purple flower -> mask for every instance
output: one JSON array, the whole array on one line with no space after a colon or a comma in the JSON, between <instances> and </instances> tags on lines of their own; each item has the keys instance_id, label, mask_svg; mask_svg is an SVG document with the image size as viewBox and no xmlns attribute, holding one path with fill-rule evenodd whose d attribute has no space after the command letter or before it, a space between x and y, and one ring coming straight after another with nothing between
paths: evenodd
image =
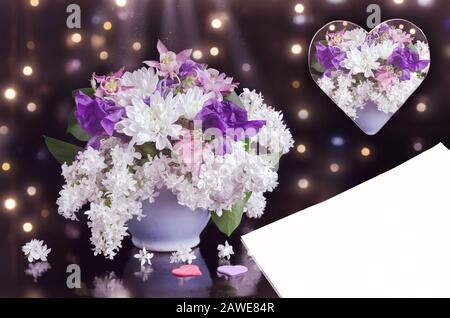
<instances>
[{"instance_id":1,"label":"purple flower","mask_svg":"<svg viewBox=\"0 0 450 318\"><path fill-rule=\"evenodd\" d=\"M397 68L402 72L400 79L403 80L410 80L410 72L417 72L427 67L429 63L429 60L420 60L419 54L415 51L408 48L396 48L393 52L388 58L387 63L391 64Z\"/></svg>"},{"instance_id":2,"label":"purple flower","mask_svg":"<svg viewBox=\"0 0 450 318\"><path fill-rule=\"evenodd\" d=\"M121 79L123 75L124 71L124 66L122 68L115 72L109 75L104 75L100 76L95 74L92 75L91 84L95 91L95 96L100 97L109 96L113 96L117 94L121 91L129 90L133 87L129 86L125 86L121 85ZM97 83L100 85L97 87Z\"/></svg>"},{"instance_id":3,"label":"purple flower","mask_svg":"<svg viewBox=\"0 0 450 318\"><path fill-rule=\"evenodd\" d=\"M200 112L196 115L195 120L202 120L202 129L205 131L211 128L217 129L221 133L223 138L227 136L231 137L236 141L245 138L249 138L257 134L262 127L266 124L266 120L248 120L248 118L246 110L227 100L220 101L212 99L207 102ZM223 153L229 152L226 143L223 144Z\"/></svg>"},{"instance_id":4,"label":"purple flower","mask_svg":"<svg viewBox=\"0 0 450 318\"><path fill-rule=\"evenodd\" d=\"M87 144L98 150L100 138L107 135L112 136L114 131L114 126L125 114L124 108L115 106L115 104L111 101L104 100L98 97L92 98L80 91L78 91L75 98L76 106L75 116L82 129L92 136Z\"/></svg>"},{"instance_id":5,"label":"purple flower","mask_svg":"<svg viewBox=\"0 0 450 318\"><path fill-rule=\"evenodd\" d=\"M338 48L330 46L327 46L319 42L316 45L316 53L317 59L320 65L324 68L324 72L326 76L330 76L331 69L337 69L340 67L340 63L344 60L346 56L345 52L343 52Z\"/></svg>"},{"instance_id":6,"label":"purple flower","mask_svg":"<svg viewBox=\"0 0 450 318\"><path fill-rule=\"evenodd\" d=\"M143 62L149 66L154 67L158 69L158 74L161 76L166 78L169 77L172 79L176 78L182 64L189 59L192 51L191 49L187 49L182 51L177 54L173 52L168 50L166 46L158 39L157 48L160 55L160 61L145 61Z\"/></svg>"},{"instance_id":7,"label":"purple flower","mask_svg":"<svg viewBox=\"0 0 450 318\"><path fill-rule=\"evenodd\" d=\"M220 73L218 70L211 68L207 69L201 69L197 71L198 79L197 77L198 84L203 90L205 93L214 92L217 99L221 101L223 99L223 95L227 95L237 87L238 83L234 82L232 77L226 77L225 73Z\"/></svg>"},{"instance_id":8,"label":"purple flower","mask_svg":"<svg viewBox=\"0 0 450 318\"><path fill-rule=\"evenodd\" d=\"M179 74L180 79L183 80L189 76L195 77L197 74L197 70L199 70L203 69L203 65L199 63L195 62L190 59L189 59L185 61L181 66Z\"/></svg>"}]
</instances>

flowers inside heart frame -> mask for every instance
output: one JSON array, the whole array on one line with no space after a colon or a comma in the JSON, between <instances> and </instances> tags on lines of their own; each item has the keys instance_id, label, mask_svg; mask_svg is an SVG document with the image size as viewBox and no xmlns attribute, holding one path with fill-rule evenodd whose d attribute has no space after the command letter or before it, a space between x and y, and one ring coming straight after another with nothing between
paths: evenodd
<instances>
[{"instance_id":1,"label":"flowers inside heart frame","mask_svg":"<svg viewBox=\"0 0 450 318\"><path fill-rule=\"evenodd\" d=\"M419 86L425 78L430 68L430 51L427 39L422 31L412 23L401 19L384 21L369 32L354 23L343 21L334 21L327 24L318 31L311 42L309 53L309 67L313 78L320 88L366 133L370 135L377 133Z\"/></svg>"}]
</instances>

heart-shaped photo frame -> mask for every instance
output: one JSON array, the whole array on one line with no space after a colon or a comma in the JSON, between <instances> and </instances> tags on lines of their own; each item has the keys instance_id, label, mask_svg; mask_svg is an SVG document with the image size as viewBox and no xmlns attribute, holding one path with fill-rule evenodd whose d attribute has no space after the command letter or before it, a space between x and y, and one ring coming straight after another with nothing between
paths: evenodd
<instances>
[{"instance_id":1,"label":"heart-shaped photo frame","mask_svg":"<svg viewBox=\"0 0 450 318\"><path fill-rule=\"evenodd\" d=\"M368 135L376 134L415 91L425 79L430 67L430 51L427 39L422 30L412 23L402 19L392 19L381 23L368 32L363 28L353 23L346 21L334 21L325 25L316 33L311 42L309 50L309 69L314 80L318 85L334 102L343 111Z\"/></svg>"}]
</instances>

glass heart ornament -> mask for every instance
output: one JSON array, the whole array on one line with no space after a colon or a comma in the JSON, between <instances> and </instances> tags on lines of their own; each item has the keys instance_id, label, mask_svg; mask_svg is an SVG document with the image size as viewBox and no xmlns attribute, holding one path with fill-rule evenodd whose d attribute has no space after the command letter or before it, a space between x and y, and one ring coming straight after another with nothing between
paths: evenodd
<instances>
[{"instance_id":1,"label":"glass heart ornament","mask_svg":"<svg viewBox=\"0 0 450 318\"><path fill-rule=\"evenodd\" d=\"M426 37L420 28L408 21L400 19L393 19L381 23L369 32L356 24L346 21L334 21L325 25L316 33L311 42L309 50L309 69L314 80L325 94L329 96L339 108L343 111L368 135L376 134L422 83L430 69L430 50Z\"/></svg>"}]
</instances>

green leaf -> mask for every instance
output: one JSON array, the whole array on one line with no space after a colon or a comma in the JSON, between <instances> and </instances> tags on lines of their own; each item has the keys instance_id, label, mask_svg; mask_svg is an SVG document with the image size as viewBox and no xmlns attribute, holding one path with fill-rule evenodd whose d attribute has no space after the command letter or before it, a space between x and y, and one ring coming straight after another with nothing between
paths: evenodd
<instances>
[{"instance_id":1,"label":"green leaf","mask_svg":"<svg viewBox=\"0 0 450 318\"><path fill-rule=\"evenodd\" d=\"M245 150L246 152L250 152L251 148L251 142L250 138L245 138L244 140L244 144Z\"/></svg>"},{"instance_id":2,"label":"green leaf","mask_svg":"<svg viewBox=\"0 0 450 318\"><path fill-rule=\"evenodd\" d=\"M220 217L214 212L211 213L212 218L216 225L220 231L228 236L230 236L239 225L241 221L243 213L244 208L248 201L251 195L251 192L247 192L245 197L234 204L231 210L224 210Z\"/></svg>"},{"instance_id":3,"label":"green leaf","mask_svg":"<svg viewBox=\"0 0 450 318\"><path fill-rule=\"evenodd\" d=\"M417 48L412 44L408 44L406 47L411 50L417 52Z\"/></svg>"},{"instance_id":4,"label":"green leaf","mask_svg":"<svg viewBox=\"0 0 450 318\"><path fill-rule=\"evenodd\" d=\"M244 108L244 106L240 98L235 91L233 91L228 95L223 98L231 102L242 108Z\"/></svg>"},{"instance_id":5,"label":"green leaf","mask_svg":"<svg viewBox=\"0 0 450 318\"><path fill-rule=\"evenodd\" d=\"M66 131L71 134L77 139L81 141L88 141L91 137L90 135L81 128L75 117L73 112L71 112L68 119L68 124L67 129Z\"/></svg>"},{"instance_id":6,"label":"green leaf","mask_svg":"<svg viewBox=\"0 0 450 318\"><path fill-rule=\"evenodd\" d=\"M82 150L82 148L78 146L56 139L50 137L44 136L45 142L49 151L61 165L65 162L70 165L74 160L78 152Z\"/></svg>"},{"instance_id":7,"label":"green leaf","mask_svg":"<svg viewBox=\"0 0 450 318\"><path fill-rule=\"evenodd\" d=\"M324 73L325 69L322 67L318 61L314 60L311 64L311 67L315 70L320 73Z\"/></svg>"},{"instance_id":8,"label":"green leaf","mask_svg":"<svg viewBox=\"0 0 450 318\"><path fill-rule=\"evenodd\" d=\"M93 97L95 93L95 90L91 87L87 88L83 88L77 89L72 91L72 97L75 98L77 92L80 91L86 95Z\"/></svg>"},{"instance_id":9,"label":"green leaf","mask_svg":"<svg viewBox=\"0 0 450 318\"><path fill-rule=\"evenodd\" d=\"M144 143L143 145L139 146L136 147L139 152L145 157L148 155L152 156L150 157L155 157L158 153L158 151L155 146L154 143Z\"/></svg>"}]
</instances>

